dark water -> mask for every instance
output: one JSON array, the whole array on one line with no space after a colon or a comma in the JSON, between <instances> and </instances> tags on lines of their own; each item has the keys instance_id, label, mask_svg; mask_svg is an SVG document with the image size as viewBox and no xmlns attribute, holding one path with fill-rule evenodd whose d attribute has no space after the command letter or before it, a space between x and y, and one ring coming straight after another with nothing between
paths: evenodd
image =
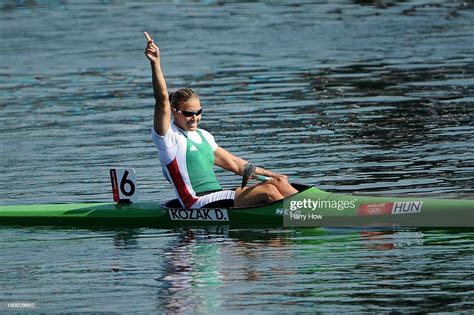
<instances>
[{"instance_id":1,"label":"dark water","mask_svg":"<svg viewBox=\"0 0 474 315\"><path fill-rule=\"evenodd\" d=\"M205 110L201 126L213 133L221 147L265 167L289 175L291 179L327 189L368 194L405 194L474 199L474 1L461 1L47 1L0 1L0 166L2 177L0 204L110 201L108 169L113 166L135 166L142 200L170 199L171 187L163 180L156 151L149 137L153 107L149 66L143 54L145 42L142 32L149 31L161 47L163 67L171 90L187 85L199 90ZM466 311L474 306L472 260L472 231L368 231L347 229L174 231L150 229L107 231L1 227L0 231L2 258L0 302L33 301L37 311L134 311L211 312L224 311L279 312ZM238 176L218 172L222 185L235 186L240 182Z\"/></svg>"},{"instance_id":2,"label":"dark water","mask_svg":"<svg viewBox=\"0 0 474 315\"><path fill-rule=\"evenodd\" d=\"M391 312L464 311L472 309L474 284L472 269L474 232L470 231L459 232L439 231L368 231L344 229L262 230L194 230L190 231L138 230L102 231L36 228L2 229L2 261L1 301L26 301L35 304L35 309L42 312L85 311L96 311L128 313L170 312L215 313L225 311L252 313L325 312Z\"/></svg>"}]
</instances>

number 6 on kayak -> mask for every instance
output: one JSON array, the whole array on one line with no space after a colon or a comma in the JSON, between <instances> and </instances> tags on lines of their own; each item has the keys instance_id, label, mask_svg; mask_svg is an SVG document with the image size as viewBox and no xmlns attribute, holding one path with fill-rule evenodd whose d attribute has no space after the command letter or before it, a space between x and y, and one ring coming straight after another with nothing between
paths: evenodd
<instances>
[{"instance_id":1,"label":"number 6 on kayak","mask_svg":"<svg viewBox=\"0 0 474 315\"><path fill-rule=\"evenodd\" d=\"M115 202L120 203L138 202L138 194L136 182L135 169L131 168L115 168L110 170L110 175L112 186L113 197Z\"/></svg>"}]
</instances>

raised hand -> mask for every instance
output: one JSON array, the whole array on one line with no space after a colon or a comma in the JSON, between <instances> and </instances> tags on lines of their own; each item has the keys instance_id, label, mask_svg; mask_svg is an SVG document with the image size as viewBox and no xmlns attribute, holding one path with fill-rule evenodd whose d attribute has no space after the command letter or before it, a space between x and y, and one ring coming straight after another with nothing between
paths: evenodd
<instances>
[{"instance_id":1,"label":"raised hand","mask_svg":"<svg viewBox=\"0 0 474 315\"><path fill-rule=\"evenodd\" d=\"M145 52L146 57L153 63L160 63L160 54L158 46L156 45L150 35L146 32L144 32L144 35L147 41L147 46Z\"/></svg>"}]
</instances>

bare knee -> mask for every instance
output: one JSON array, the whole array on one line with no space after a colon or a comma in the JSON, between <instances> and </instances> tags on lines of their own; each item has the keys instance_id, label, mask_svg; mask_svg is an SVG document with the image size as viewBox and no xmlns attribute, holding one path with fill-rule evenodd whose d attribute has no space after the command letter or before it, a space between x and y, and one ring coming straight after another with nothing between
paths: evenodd
<instances>
[{"instance_id":1,"label":"bare knee","mask_svg":"<svg viewBox=\"0 0 474 315\"><path fill-rule=\"evenodd\" d=\"M278 186L287 185L288 183L287 177L281 176L277 177L276 177L269 180L268 183L278 187Z\"/></svg>"},{"instance_id":2,"label":"bare knee","mask_svg":"<svg viewBox=\"0 0 474 315\"><path fill-rule=\"evenodd\" d=\"M243 189L236 189L236 197L233 204L237 207L252 206L264 204L275 201L283 199L284 197L275 185L268 183L262 183L251 187L247 187Z\"/></svg>"},{"instance_id":3,"label":"bare knee","mask_svg":"<svg viewBox=\"0 0 474 315\"><path fill-rule=\"evenodd\" d=\"M288 178L285 176L280 176L278 177L272 178L272 179L268 181L268 183L274 185L283 197L287 197L292 195L298 192L288 181Z\"/></svg>"},{"instance_id":4,"label":"bare knee","mask_svg":"<svg viewBox=\"0 0 474 315\"><path fill-rule=\"evenodd\" d=\"M263 185L265 186L265 193L267 201L267 202L271 202L283 199L283 196L279 191L276 186L272 184Z\"/></svg>"}]
</instances>

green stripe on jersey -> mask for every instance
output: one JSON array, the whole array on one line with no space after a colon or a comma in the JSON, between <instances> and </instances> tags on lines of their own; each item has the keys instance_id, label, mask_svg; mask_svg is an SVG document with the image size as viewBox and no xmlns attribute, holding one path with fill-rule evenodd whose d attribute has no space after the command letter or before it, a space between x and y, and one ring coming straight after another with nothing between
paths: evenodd
<instances>
[{"instance_id":1,"label":"green stripe on jersey","mask_svg":"<svg viewBox=\"0 0 474 315\"><path fill-rule=\"evenodd\" d=\"M186 166L193 190L197 193L216 190L221 190L221 187L218 182L213 169L214 163L214 153L210 145L205 138L200 130L196 130L203 142L199 143L194 142L188 137L186 137L187 141L186 156Z\"/></svg>"}]
</instances>

